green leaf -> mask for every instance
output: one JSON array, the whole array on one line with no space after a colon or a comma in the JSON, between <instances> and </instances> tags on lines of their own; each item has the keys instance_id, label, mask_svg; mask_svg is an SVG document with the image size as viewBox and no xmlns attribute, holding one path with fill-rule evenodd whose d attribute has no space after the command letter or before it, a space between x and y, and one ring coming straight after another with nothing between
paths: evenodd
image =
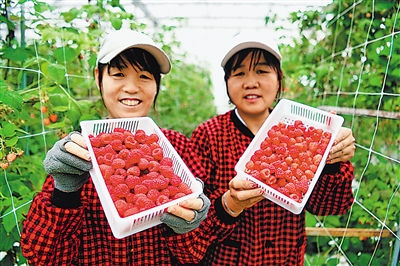
<instances>
[{"instance_id":1,"label":"green leaf","mask_svg":"<svg viewBox=\"0 0 400 266\"><path fill-rule=\"evenodd\" d=\"M56 59L60 64L69 63L75 60L79 54L79 51L75 49L73 49L69 47L59 47L54 51L54 55Z\"/></svg>"},{"instance_id":2,"label":"green leaf","mask_svg":"<svg viewBox=\"0 0 400 266\"><path fill-rule=\"evenodd\" d=\"M28 59L31 55L31 53L26 49L22 47L15 47L17 48L9 47L5 47L2 54L2 58L7 59L18 62L23 62Z\"/></svg>"},{"instance_id":3,"label":"green leaf","mask_svg":"<svg viewBox=\"0 0 400 266\"><path fill-rule=\"evenodd\" d=\"M111 18L111 23L114 28L118 30L119 29L122 27L122 20L118 18L114 17Z\"/></svg>"},{"instance_id":4,"label":"green leaf","mask_svg":"<svg viewBox=\"0 0 400 266\"><path fill-rule=\"evenodd\" d=\"M56 112L64 112L68 110L69 109L68 106L56 106L52 107L52 110Z\"/></svg>"},{"instance_id":5,"label":"green leaf","mask_svg":"<svg viewBox=\"0 0 400 266\"><path fill-rule=\"evenodd\" d=\"M18 137L16 136L15 136L10 139L6 140L6 142L5 142L8 147L12 147L15 146L18 141Z\"/></svg>"},{"instance_id":6,"label":"green leaf","mask_svg":"<svg viewBox=\"0 0 400 266\"><path fill-rule=\"evenodd\" d=\"M16 221L14 215L14 213L12 207L10 207L4 212L4 216L2 217L2 221L5 231L6 231L8 235L16 225Z\"/></svg>"},{"instance_id":7,"label":"green leaf","mask_svg":"<svg viewBox=\"0 0 400 266\"><path fill-rule=\"evenodd\" d=\"M62 65L47 63L49 62L46 62L41 65L41 69L45 76L50 79L53 79L56 83L61 84L65 77L66 72L64 67Z\"/></svg>"},{"instance_id":8,"label":"green leaf","mask_svg":"<svg viewBox=\"0 0 400 266\"><path fill-rule=\"evenodd\" d=\"M8 122L3 122L2 125L1 131L1 135L4 137L11 137L15 135L16 126L12 123Z\"/></svg>"},{"instance_id":9,"label":"green leaf","mask_svg":"<svg viewBox=\"0 0 400 266\"><path fill-rule=\"evenodd\" d=\"M0 102L1 102L9 106L13 109L17 111L21 111L22 107L23 100L19 93L12 91L8 90L8 87L5 81L4 80L0 80Z\"/></svg>"}]
</instances>

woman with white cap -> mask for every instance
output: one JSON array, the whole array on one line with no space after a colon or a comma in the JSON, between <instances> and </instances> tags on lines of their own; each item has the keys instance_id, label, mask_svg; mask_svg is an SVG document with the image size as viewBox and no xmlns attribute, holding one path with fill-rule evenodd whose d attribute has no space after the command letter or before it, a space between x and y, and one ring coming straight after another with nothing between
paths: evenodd
<instances>
[{"instance_id":1,"label":"woman with white cap","mask_svg":"<svg viewBox=\"0 0 400 266\"><path fill-rule=\"evenodd\" d=\"M219 219L234 226L233 230L222 238L210 236L197 238L209 243L201 264L208 266L216 265L225 266L250 265L255 266L276 265L303 265L306 246L305 221L305 210L297 215L264 198L262 189L257 187L253 182L236 178L235 165L265 121L273 111L272 106L279 98L282 91L283 73L281 67L281 55L277 45L269 34L252 32L239 34L233 38L221 63L225 74L224 78L229 99L236 108L210 119L199 126L191 135L192 148L197 154L206 172L207 179L203 180L205 193L210 199L213 206L223 206L219 210ZM346 213L352 205L353 197L351 185L353 178L353 166L349 160L354 156L355 140L350 129L342 127L329 154L327 163L305 209L316 215L334 215ZM212 219L210 212L208 217L200 227L208 226L208 221Z\"/></svg>"},{"instance_id":2,"label":"woman with white cap","mask_svg":"<svg viewBox=\"0 0 400 266\"><path fill-rule=\"evenodd\" d=\"M72 132L65 138L57 142L47 154L43 165L49 175L44 183L42 191L35 196L24 224L21 236L21 245L23 254L31 265L174 265L177 260L168 246L179 247L178 252L188 253L190 239L183 241L187 233L197 228L207 215L210 204L209 200L203 193L197 199L189 199L171 207L161 217L162 224L120 239L114 237L106 218L93 183L89 175L92 164L83 137L77 132ZM160 87L161 74L167 74L171 68L169 58L147 35L129 30L118 30L107 35L100 49L94 74L97 85L110 118L127 118L147 116L151 107L155 104ZM186 150L189 140L184 135L172 130L162 129L163 132L194 174L201 173L196 170L200 168Z\"/></svg>"}]
</instances>

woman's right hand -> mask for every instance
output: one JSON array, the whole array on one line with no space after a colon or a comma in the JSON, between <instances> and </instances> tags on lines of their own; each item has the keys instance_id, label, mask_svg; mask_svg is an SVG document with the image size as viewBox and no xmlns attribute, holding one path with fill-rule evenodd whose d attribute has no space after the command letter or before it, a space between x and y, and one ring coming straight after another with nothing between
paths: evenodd
<instances>
[{"instance_id":1,"label":"woman's right hand","mask_svg":"<svg viewBox=\"0 0 400 266\"><path fill-rule=\"evenodd\" d=\"M264 191L260 188L253 182L248 180L241 179L236 176L236 177L232 179L229 183L229 189L222 198L222 204L227 212L234 217L238 216L244 209L249 208L264 199L263 195Z\"/></svg>"},{"instance_id":2,"label":"woman's right hand","mask_svg":"<svg viewBox=\"0 0 400 266\"><path fill-rule=\"evenodd\" d=\"M56 142L52 148L47 153L43 164L46 171L49 174L54 178L55 188L64 192L73 192L78 190L87 180L89 176L89 171L92 167L89 153L83 137L79 132L71 132L68 136Z\"/></svg>"}]
</instances>

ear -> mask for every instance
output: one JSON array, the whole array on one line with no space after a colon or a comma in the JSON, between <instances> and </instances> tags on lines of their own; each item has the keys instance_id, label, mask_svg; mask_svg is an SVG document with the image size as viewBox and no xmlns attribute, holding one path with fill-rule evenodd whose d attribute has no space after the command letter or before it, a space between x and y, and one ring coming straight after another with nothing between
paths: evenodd
<instances>
[{"instance_id":1,"label":"ear","mask_svg":"<svg viewBox=\"0 0 400 266\"><path fill-rule=\"evenodd\" d=\"M100 90L99 77L99 69L96 67L94 71L95 80L97 88Z\"/></svg>"}]
</instances>

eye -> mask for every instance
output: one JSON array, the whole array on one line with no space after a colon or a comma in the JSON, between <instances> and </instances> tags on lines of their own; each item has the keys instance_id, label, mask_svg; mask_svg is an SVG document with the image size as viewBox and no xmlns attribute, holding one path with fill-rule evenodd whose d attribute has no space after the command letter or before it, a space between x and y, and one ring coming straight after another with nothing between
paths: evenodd
<instances>
[{"instance_id":1,"label":"eye","mask_svg":"<svg viewBox=\"0 0 400 266\"><path fill-rule=\"evenodd\" d=\"M152 79L152 76L148 74L141 74L140 77L142 79Z\"/></svg>"},{"instance_id":2,"label":"eye","mask_svg":"<svg viewBox=\"0 0 400 266\"><path fill-rule=\"evenodd\" d=\"M243 76L244 74L244 72L242 71L234 71L232 74L232 76L236 76L235 77L239 76Z\"/></svg>"}]
</instances>

